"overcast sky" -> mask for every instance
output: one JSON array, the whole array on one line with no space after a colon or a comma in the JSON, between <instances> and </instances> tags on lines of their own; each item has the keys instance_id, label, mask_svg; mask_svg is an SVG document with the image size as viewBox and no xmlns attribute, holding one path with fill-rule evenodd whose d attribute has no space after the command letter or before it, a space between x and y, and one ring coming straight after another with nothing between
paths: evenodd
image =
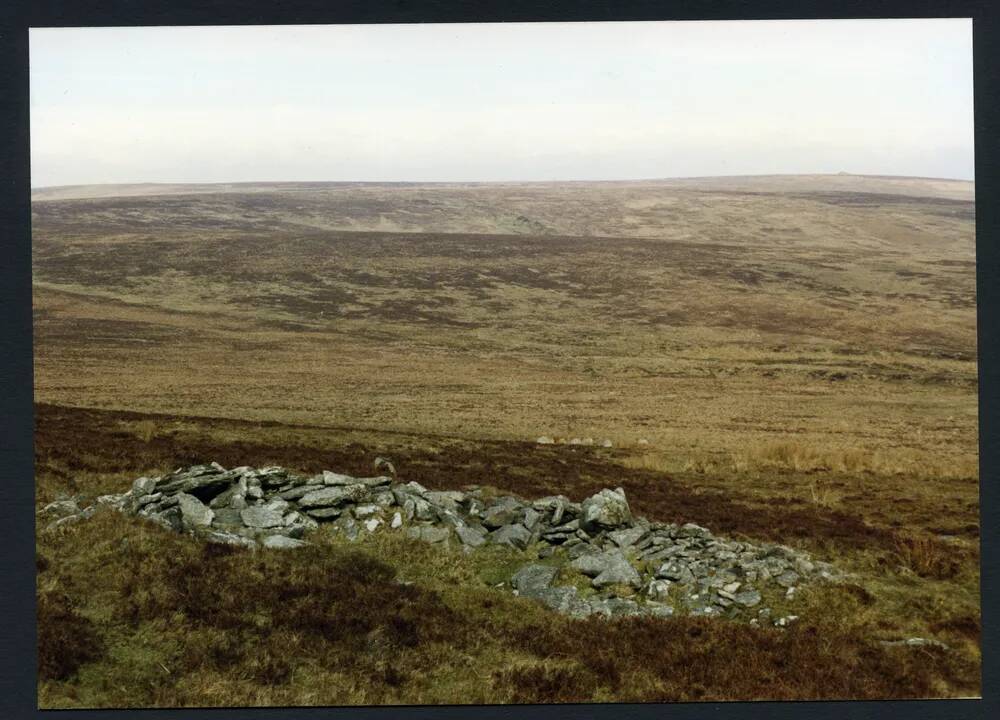
<instances>
[{"instance_id":1,"label":"overcast sky","mask_svg":"<svg viewBox=\"0 0 1000 720\"><path fill-rule=\"evenodd\" d=\"M205 182L307 180L429 181L623 179L745 174L839 172L973 179L973 106L971 20L766 21L622 23L32 29L30 33L32 186L117 182Z\"/></svg>"}]
</instances>

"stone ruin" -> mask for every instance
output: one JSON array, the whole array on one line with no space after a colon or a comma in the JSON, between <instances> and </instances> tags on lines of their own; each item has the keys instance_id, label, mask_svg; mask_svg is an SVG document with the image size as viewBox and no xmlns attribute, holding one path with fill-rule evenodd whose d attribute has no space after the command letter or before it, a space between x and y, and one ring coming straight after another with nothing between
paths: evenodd
<instances>
[{"instance_id":1,"label":"stone ruin","mask_svg":"<svg viewBox=\"0 0 1000 720\"><path fill-rule=\"evenodd\" d=\"M529 500L488 492L473 485L464 491L438 491L385 476L359 478L328 471L308 477L278 467L229 469L214 463L179 469L161 477L139 477L127 493L97 497L95 504L81 510L76 500L58 500L39 511L44 516L63 516L47 524L47 530L91 516L100 505L151 520L173 531L189 533L209 541L253 548L292 549L308 544L309 533L324 524L354 541L375 532L399 531L418 541L458 547L469 553L484 545L508 546L528 557L505 584L516 594L536 600L551 609L574 617L640 615L667 617L677 613L717 616L782 627L797 618L793 614L774 618L761 593L791 601L800 583L840 579L831 564L811 560L807 555L782 545L749 543L721 538L696 524L674 525L633 517L623 489L605 489L577 503L561 495Z\"/></svg>"}]
</instances>

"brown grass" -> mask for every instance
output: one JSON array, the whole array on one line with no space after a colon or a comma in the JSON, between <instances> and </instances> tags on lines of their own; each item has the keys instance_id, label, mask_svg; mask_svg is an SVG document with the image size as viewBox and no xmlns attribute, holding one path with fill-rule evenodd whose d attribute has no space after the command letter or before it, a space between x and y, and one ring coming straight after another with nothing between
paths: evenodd
<instances>
[{"instance_id":1,"label":"brown grass","mask_svg":"<svg viewBox=\"0 0 1000 720\"><path fill-rule=\"evenodd\" d=\"M719 533L797 545L854 572L852 584L818 593L801 626L782 632L683 619L672 622L572 623L485 587L509 577L511 558L451 556L379 541L357 554L329 540L319 553L253 556L208 550L140 524L106 516L39 538L40 589L55 629L46 649L67 647L67 665L40 686L43 706L240 705L952 696L979 692L978 504L974 207L970 187L915 180L840 177L668 183L400 187L308 184L129 198L51 199L33 205L37 493L40 504L64 494L120 493L136 476L203 461L368 473L375 455L391 456L402 478L439 488L477 484L530 496L562 492L577 500L603 487L624 486L635 513L663 521L700 523ZM934 636L954 647L951 652L882 647L877 640ZM537 436L611 438L615 447L536 445Z\"/></svg>"},{"instance_id":2,"label":"brown grass","mask_svg":"<svg viewBox=\"0 0 1000 720\"><path fill-rule=\"evenodd\" d=\"M896 536L896 552L902 564L921 576L936 579L948 579L954 577L961 569L966 552L962 548L948 547L934 537L909 531Z\"/></svg>"}]
</instances>

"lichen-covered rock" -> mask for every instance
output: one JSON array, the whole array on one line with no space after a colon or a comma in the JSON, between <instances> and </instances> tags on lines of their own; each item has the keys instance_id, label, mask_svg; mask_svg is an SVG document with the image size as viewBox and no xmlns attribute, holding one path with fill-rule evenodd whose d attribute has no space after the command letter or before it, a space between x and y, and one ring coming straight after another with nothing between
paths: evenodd
<instances>
[{"instance_id":1,"label":"lichen-covered rock","mask_svg":"<svg viewBox=\"0 0 1000 720\"><path fill-rule=\"evenodd\" d=\"M368 489L364 484L352 484L327 487L320 489L314 490L303 496L298 501L298 505L304 508L327 507L335 506L350 502L358 502L366 496Z\"/></svg>"},{"instance_id":2,"label":"lichen-covered rock","mask_svg":"<svg viewBox=\"0 0 1000 720\"><path fill-rule=\"evenodd\" d=\"M284 526L284 518L281 510L264 506L253 506L240 511L241 518L245 525L256 528L269 528Z\"/></svg>"},{"instance_id":3,"label":"lichen-covered rock","mask_svg":"<svg viewBox=\"0 0 1000 720\"><path fill-rule=\"evenodd\" d=\"M192 529L210 526L214 517L214 512L197 498L186 493L179 493L177 496L181 515L181 519L184 526Z\"/></svg>"},{"instance_id":4,"label":"lichen-covered rock","mask_svg":"<svg viewBox=\"0 0 1000 720\"><path fill-rule=\"evenodd\" d=\"M143 476L134 480L131 490L131 494L136 497L139 497L149 495L155 492L157 483L156 479Z\"/></svg>"},{"instance_id":5,"label":"lichen-covered rock","mask_svg":"<svg viewBox=\"0 0 1000 720\"><path fill-rule=\"evenodd\" d=\"M522 566L513 576L511 580L511 585L521 596L537 598L547 589L551 586L558 573L558 567L533 563Z\"/></svg>"},{"instance_id":6,"label":"lichen-covered rock","mask_svg":"<svg viewBox=\"0 0 1000 720\"><path fill-rule=\"evenodd\" d=\"M632 519L631 512L624 493L620 487L614 490L604 489L583 501L581 508L581 528L588 533L592 533L602 530L612 530L629 525Z\"/></svg>"}]
</instances>

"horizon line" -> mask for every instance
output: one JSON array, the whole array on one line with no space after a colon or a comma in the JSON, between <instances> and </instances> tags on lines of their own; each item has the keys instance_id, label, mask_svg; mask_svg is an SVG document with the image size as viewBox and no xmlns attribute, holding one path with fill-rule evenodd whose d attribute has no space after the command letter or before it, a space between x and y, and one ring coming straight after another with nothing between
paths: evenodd
<instances>
[{"instance_id":1,"label":"horizon line","mask_svg":"<svg viewBox=\"0 0 1000 720\"><path fill-rule=\"evenodd\" d=\"M236 185L272 184L319 184L418 185L479 185L575 183L625 183L720 179L763 178L768 177L808 177L812 176L923 180L953 182L975 183L975 179L945 177L839 172L815 172L811 173L756 173L725 175L704 175L609 179L485 180L271 180L203 181L128 181L76 183L30 186L30 191L79 187L147 185Z\"/></svg>"}]
</instances>

